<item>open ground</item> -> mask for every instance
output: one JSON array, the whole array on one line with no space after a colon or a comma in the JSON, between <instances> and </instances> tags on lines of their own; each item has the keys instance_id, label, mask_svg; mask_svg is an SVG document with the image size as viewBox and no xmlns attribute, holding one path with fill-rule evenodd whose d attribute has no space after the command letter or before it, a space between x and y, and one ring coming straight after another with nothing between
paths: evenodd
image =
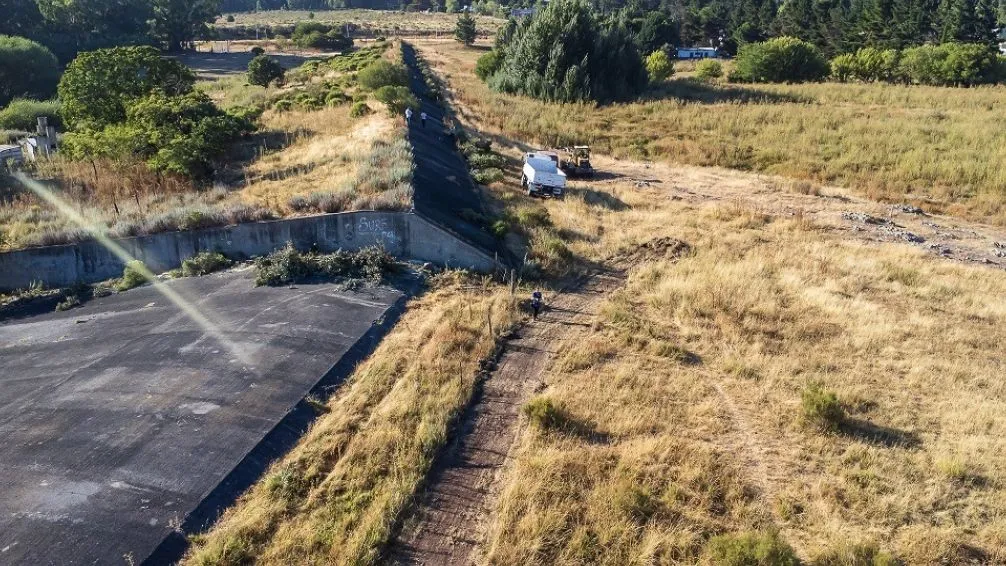
<instances>
[{"instance_id":1,"label":"open ground","mask_svg":"<svg viewBox=\"0 0 1006 566\"><path fill-rule=\"evenodd\" d=\"M1006 560L1006 490L1002 376L1006 281L1002 227L912 209L863 198L869 191L739 171L627 159L615 150L594 160L602 173L596 181L573 183L565 200L538 202L521 193L512 159L504 181L487 188L488 217L510 227L502 242L565 282L617 266L623 278L570 310L559 283L545 295L556 310L509 339L506 328L522 316L493 310L516 299L491 281L442 287L408 313L394 334L331 402L332 412L197 544L188 560L195 564L376 563L381 562L525 564L715 563L730 547L750 540L791 545L810 564L872 564L895 558L909 564L1001 563ZM477 91L470 69L478 53L439 43L416 42L418 50L448 82L458 116L471 133L492 136L510 157L541 141L506 127L509 120L482 113L487 104L509 104L513 115L530 102ZM540 117L570 129L591 118L587 107L541 105ZM985 217L971 200L931 196L926 207ZM814 403L832 394L839 412L821 416ZM718 111L748 111L737 101ZM516 380L508 367L530 368ZM449 328L450 339L429 340ZM490 346L501 340L502 358Z\"/></svg>"}]
</instances>

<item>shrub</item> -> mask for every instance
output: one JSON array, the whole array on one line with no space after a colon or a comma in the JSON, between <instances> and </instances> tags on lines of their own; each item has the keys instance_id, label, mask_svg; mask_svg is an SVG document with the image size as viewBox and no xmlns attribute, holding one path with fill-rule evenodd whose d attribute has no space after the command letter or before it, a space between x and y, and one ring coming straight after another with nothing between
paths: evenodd
<instances>
[{"instance_id":1,"label":"shrub","mask_svg":"<svg viewBox=\"0 0 1006 566\"><path fill-rule=\"evenodd\" d=\"M379 101L385 104L387 108L392 115L400 115L404 112L406 108L412 108L415 112L419 107L419 102L407 87L401 86L385 86L378 89L375 93L375 98Z\"/></svg>"},{"instance_id":2,"label":"shrub","mask_svg":"<svg viewBox=\"0 0 1006 566\"><path fill-rule=\"evenodd\" d=\"M854 77L856 64L855 55L851 54L841 54L832 59L831 64L831 76L836 80L840 82L846 82Z\"/></svg>"},{"instance_id":3,"label":"shrub","mask_svg":"<svg viewBox=\"0 0 1006 566\"><path fill-rule=\"evenodd\" d=\"M501 59L498 51L492 50L480 56L476 63L475 74L480 80L485 81L497 71L501 64Z\"/></svg>"},{"instance_id":4,"label":"shrub","mask_svg":"<svg viewBox=\"0 0 1006 566\"><path fill-rule=\"evenodd\" d=\"M345 36L338 30L329 25L318 22L301 22L296 25L291 38L296 45L302 48L312 48L341 51L345 51L351 48L354 40Z\"/></svg>"},{"instance_id":5,"label":"shrub","mask_svg":"<svg viewBox=\"0 0 1006 566\"><path fill-rule=\"evenodd\" d=\"M502 58L499 70L492 75L489 86L498 91L529 96L543 100L561 102L626 100L636 97L647 86L647 73L628 28L620 21L603 26L588 3L582 0L555 0L537 12L533 18L515 29L509 42L499 47Z\"/></svg>"},{"instance_id":6,"label":"shrub","mask_svg":"<svg viewBox=\"0 0 1006 566\"><path fill-rule=\"evenodd\" d=\"M250 53L251 53L255 56L257 56L265 54L265 50L261 47L257 46L255 46L250 49Z\"/></svg>"},{"instance_id":7,"label":"shrub","mask_svg":"<svg viewBox=\"0 0 1006 566\"><path fill-rule=\"evenodd\" d=\"M938 45L924 45L907 49L902 52L899 68L900 79L911 83L942 86L968 86L997 80L999 64L995 54L988 46L981 44L946 43Z\"/></svg>"},{"instance_id":8,"label":"shrub","mask_svg":"<svg viewBox=\"0 0 1006 566\"><path fill-rule=\"evenodd\" d=\"M774 532L748 532L714 536L706 543L706 551L712 563L718 566L797 566L800 562L793 549Z\"/></svg>"},{"instance_id":9,"label":"shrub","mask_svg":"<svg viewBox=\"0 0 1006 566\"><path fill-rule=\"evenodd\" d=\"M34 41L21 37L0 35L0 99L0 108L16 98L37 98L44 99L53 96L60 76L60 69L56 58L49 49ZM4 17L11 16L7 13Z\"/></svg>"},{"instance_id":10,"label":"shrub","mask_svg":"<svg viewBox=\"0 0 1006 566\"><path fill-rule=\"evenodd\" d=\"M705 80L712 80L720 78L723 75L722 64L718 61L710 59L703 59L696 64L695 70L697 78Z\"/></svg>"},{"instance_id":11,"label":"shrub","mask_svg":"<svg viewBox=\"0 0 1006 566\"><path fill-rule=\"evenodd\" d=\"M365 101L359 101L352 104L350 111L350 116L356 118L365 116L370 114L372 111L369 106Z\"/></svg>"},{"instance_id":12,"label":"shrub","mask_svg":"<svg viewBox=\"0 0 1006 566\"><path fill-rule=\"evenodd\" d=\"M59 102L55 100L41 101L30 99L15 99L0 111L0 129L27 131L35 131L38 116L47 116L49 125L61 129L62 125Z\"/></svg>"},{"instance_id":13,"label":"shrub","mask_svg":"<svg viewBox=\"0 0 1006 566\"><path fill-rule=\"evenodd\" d=\"M127 263L124 269L122 277L115 286L116 290L122 292L139 286L145 284L148 280L147 276L148 270L142 261L134 260Z\"/></svg>"},{"instance_id":14,"label":"shrub","mask_svg":"<svg viewBox=\"0 0 1006 566\"><path fill-rule=\"evenodd\" d=\"M804 421L822 430L832 432L837 431L845 418L845 412L835 393L825 390L819 383L810 383L803 391L801 397L802 416Z\"/></svg>"},{"instance_id":15,"label":"shrub","mask_svg":"<svg viewBox=\"0 0 1006 566\"><path fill-rule=\"evenodd\" d=\"M559 407L550 399L546 397L537 397L526 403L523 408L523 412L529 419L532 425L543 430L556 430L565 428L568 423L568 418L564 411Z\"/></svg>"},{"instance_id":16,"label":"shrub","mask_svg":"<svg viewBox=\"0 0 1006 566\"><path fill-rule=\"evenodd\" d=\"M234 263L218 252L202 252L183 261L181 268L183 277L193 277L206 275L229 267Z\"/></svg>"},{"instance_id":17,"label":"shrub","mask_svg":"<svg viewBox=\"0 0 1006 566\"><path fill-rule=\"evenodd\" d=\"M285 74L285 70L275 59L263 54L255 57L250 61L247 70L248 82L251 84L265 87L274 81L282 81Z\"/></svg>"},{"instance_id":18,"label":"shrub","mask_svg":"<svg viewBox=\"0 0 1006 566\"><path fill-rule=\"evenodd\" d=\"M55 309L57 312L61 312L73 309L73 308L81 306L82 302L79 296L75 294L72 294L67 296L61 301L56 305Z\"/></svg>"},{"instance_id":19,"label":"shrub","mask_svg":"<svg viewBox=\"0 0 1006 566\"><path fill-rule=\"evenodd\" d=\"M659 83L664 81L674 73L673 65L667 54L662 50L656 50L647 57L645 63L649 79L653 83Z\"/></svg>"},{"instance_id":20,"label":"shrub","mask_svg":"<svg viewBox=\"0 0 1006 566\"><path fill-rule=\"evenodd\" d=\"M487 185L502 181L504 178L504 174L502 170L498 168L488 168L484 169L479 169L473 170L471 174L476 183L483 185Z\"/></svg>"},{"instance_id":21,"label":"shrub","mask_svg":"<svg viewBox=\"0 0 1006 566\"><path fill-rule=\"evenodd\" d=\"M736 82L784 82L791 83L821 80L829 74L829 65L815 45L792 37L780 37L763 42L743 45L737 56L734 69L728 80Z\"/></svg>"},{"instance_id":22,"label":"shrub","mask_svg":"<svg viewBox=\"0 0 1006 566\"><path fill-rule=\"evenodd\" d=\"M880 550L876 544L870 543L865 544L843 543L837 547L827 551L812 560L810 566L898 566L899 561L889 554Z\"/></svg>"},{"instance_id":23,"label":"shrub","mask_svg":"<svg viewBox=\"0 0 1006 566\"><path fill-rule=\"evenodd\" d=\"M408 75L405 66L381 59L371 63L359 71L357 78L360 85L365 88L371 90L376 90L385 86L408 86Z\"/></svg>"},{"instance_id":24,"label":"shrub","mask_svg":"<svg viewBox=\"0 0 1006 566\"><path fill-rule=\"evenodd\" d=\"M231 23L235 22L235 18L232 14L228 14L226 17L226 22Z\"/></svg>"}]
</instances>

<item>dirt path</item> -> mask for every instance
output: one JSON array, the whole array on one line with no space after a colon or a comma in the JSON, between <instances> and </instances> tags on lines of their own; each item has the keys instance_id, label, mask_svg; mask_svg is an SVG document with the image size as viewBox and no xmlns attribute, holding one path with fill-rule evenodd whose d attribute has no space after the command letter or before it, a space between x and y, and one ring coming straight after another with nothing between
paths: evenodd
<instances>
[{"instance_id":1,"label":"dirt path","mask_svg":"<svg viewBox=\"0 0 1006 566\"><path fill-rule=\"evenodd\" d=\"M390 564L465 565L476 562L488 515L498 494L499 479L518 436L521 406L543 383L544 372L560 346L577 328L588 325L602 299L623 282L623 274L615 272L591 274L573 288L553 297L546 297L546 309L537 321L524 326L508 341L496 369L484 382L468 410L454 442L447 447L431 473L430 483L411 522L390 545Z\"/></svg>"}]
</instances>

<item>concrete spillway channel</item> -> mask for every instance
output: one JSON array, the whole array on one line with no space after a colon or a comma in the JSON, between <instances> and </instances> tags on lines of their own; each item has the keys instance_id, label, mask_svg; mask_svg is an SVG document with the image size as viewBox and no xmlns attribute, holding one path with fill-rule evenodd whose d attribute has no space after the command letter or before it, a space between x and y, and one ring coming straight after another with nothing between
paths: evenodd
<instances>
[{"instance_id":1,"label":"concrete spillway channel","mask_svg":"<svg viewBox=\"0 0 1006 566\"><path fill-rule=\"evenodd\" d=\"M120 564L127 557L135 562L167 562L185 547L181 532L201 528L258 477L273 458L286 451L308 426L314 412L303 399L313 391L337 385L373 348L404 308L407 293L387 286L349 292L329 283L278 288L254 287L249 271L173 281L169 284L219 327L228 344L208 335L150 287L95 300L78 309L0 322L0 495L0 564Z\"/></svg>"}]
</instances>

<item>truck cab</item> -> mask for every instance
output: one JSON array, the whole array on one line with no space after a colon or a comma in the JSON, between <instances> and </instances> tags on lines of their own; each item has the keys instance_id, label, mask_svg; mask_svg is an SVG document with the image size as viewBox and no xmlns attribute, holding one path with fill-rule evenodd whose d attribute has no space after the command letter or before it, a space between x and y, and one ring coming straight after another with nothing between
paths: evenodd
<instances>
[{"instance_id":1,"label":"truck cab","mask_svg":"<svg viewBox=\"0 0 1006 566\"><path fill-rule=\"evenodd\" d=\"M564 195L566 182L566 175L559 167L560 162L558 154L553 152L538 151L526 153L522 173L522 187L526 189L529 196L553 197L560 198Z\"/></svg>"}]
</instances>

